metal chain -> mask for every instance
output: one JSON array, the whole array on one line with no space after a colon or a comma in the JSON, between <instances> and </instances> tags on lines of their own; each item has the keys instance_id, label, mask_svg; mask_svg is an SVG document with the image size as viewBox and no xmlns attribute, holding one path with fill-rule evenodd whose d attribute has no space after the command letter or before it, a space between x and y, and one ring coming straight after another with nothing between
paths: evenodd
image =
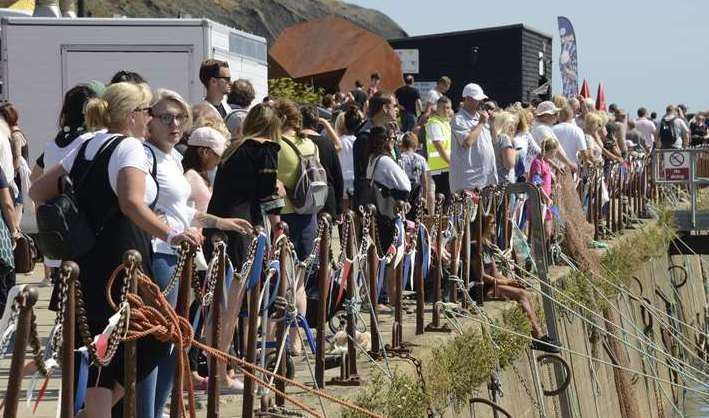
<instances>
[{"instance_id":1,"label":"metal chain","mask_svg":"<svg viewBox=\"0 0 709 418\"><path fill-rule=\"evenodd\" d=\"M212 262L210 264L212 268L208 272L209 274L205 276L205 286L206 290L202 294L200 288L200 298L202 306L210 306L213 300L215 290L219 272L214 261L216 258L222 255L226 245L223 241L218 241L214 249L214 254ZM255 249L252 245L249 250L249 257L244 265L248 264L252 264L255 253Z\"/></svg>"},{"instance_id":2,"label":"metal chain","mask_svg":"<svg viewBox=\"0 0 709 418\"><path fill-rule=\"evenodd\" d=\"M386 350L385 355L390 358L399 358L411 362L415 369L418 379L419 387L422 391L422 393L426 393L426 384L425 379L423 374L422 365L421 361L413 356L410 352L399 352L392 350ZM433 417L434 416L432 408L430 403L427 408L427 412L429 417Z\"/></svg>"},{"instance_id":3,"label":"metal chain","mask_svg":"<svg viewBox=\"0 0 709 418\"><path fill-rule=\"evenodd\" d=\"M169 283L162 292L163 295L167 295L170 294L180 280L182 276L184 268L190 254L190 249L189 245L183 242L180 246L178 250L178 257L177 264ZM196 253L192 251L192 259L194 259Z\"/></svg>"},{"instance_id":4,"label":"metal chain","mask_svg":"<svg viewBox=\"0 0 709 418\"><path fill-rule=\"evenodd\" d=\"M132 258L129 267L123 269L124 274L120 300L118 307L120 314L119 320L116 327L109 336L107 345L106 354L103 358L98 355L97 350L92 340L90 329L88 323L87 314L78 277L75 281L77 322L81 340L88 350L93 364L99 367L104 367L110 363L117 350L123 336L128 326L129 306L127 302L127 297L130 285L130 281L138 268L137 262Z\"/></svg>"}]
</instances>

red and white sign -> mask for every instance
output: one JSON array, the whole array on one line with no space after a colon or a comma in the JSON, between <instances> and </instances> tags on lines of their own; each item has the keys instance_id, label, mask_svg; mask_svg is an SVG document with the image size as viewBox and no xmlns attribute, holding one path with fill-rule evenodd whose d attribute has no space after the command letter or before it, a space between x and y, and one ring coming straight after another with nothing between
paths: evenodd
<instances>
[{"instance_id":1,"label":"red and white sign","mask_svg":"<svg viewBox=\"0 0 709 418\"><path fill-rule=\"evenodd\" d=\"M689 180L690 175L689 171L690 167L690 157L689 152L679 151L670 152L664 153L664 172L665 180L684 181Z\"/></svg>"}]
</instances>

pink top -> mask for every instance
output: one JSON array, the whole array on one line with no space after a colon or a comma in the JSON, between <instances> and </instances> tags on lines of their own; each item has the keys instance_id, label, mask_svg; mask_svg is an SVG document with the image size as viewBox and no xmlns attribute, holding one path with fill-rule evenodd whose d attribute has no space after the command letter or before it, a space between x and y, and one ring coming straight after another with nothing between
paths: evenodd
<instances>
[{"instance_id":1,"label":"pink top","mask_svg":"<svg viewBox=\"0 0 709 418\"><path fill-rule=\"evenodd\" d=\"M192 169L187 171L184 175L191 187L191 193L188 199L188 202L194 202L194 208L199 212L205 213L207 210L209 202L211 198L212 192L207 183L201 175Z\"/></svg>"},{"instance_id":2,"label":"pink top","mask_svg":"<svg viewBox=\"0 0 709 418\"><path fill-rule=\"evenodd\" d=\"M531 183L538 186L549 196L551 196L552 190L552 173L549 164L541 158L537 157L531 162L529 177Z\"/></svg>"}]
</instances>

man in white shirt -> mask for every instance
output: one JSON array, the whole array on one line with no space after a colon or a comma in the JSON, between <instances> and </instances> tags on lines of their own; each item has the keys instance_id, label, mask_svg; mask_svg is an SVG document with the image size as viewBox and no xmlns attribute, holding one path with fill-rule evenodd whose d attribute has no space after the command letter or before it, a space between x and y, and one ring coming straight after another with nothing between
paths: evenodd
<instances>
[{"instance_id":1,"label":"man in white shirt","mask_svg":"<svg viewBox=\"0 0 709 418\"><path fill-rule=\"evenodd\" d=\"M228 62L214 59L207 59L201 65L199 72L199 77L206 90L205 102L213 107L216 112L224 119L232 110L227 101L225 96L229 91L231 80L231 74Z\"/></svg>"},{"instance_id":2,"label":"man in white shirt","mask_svg":"<svg viewBox=\"0 0 709 418\"><path fill-rule=\"evenodd\" d=\"M497 174L495 150L492 141L491 131L488 123L489 114L481 105L487 97L480 86L474 83L470 83L463 88L463 103L451 123L452 139L450 169L450 185L452 194L464 190L481 189L489 185L497 184Z\"/></svg>"},{"instance_id":3,"label":"man in white shirt","mask_svg":"<svg viewBox=\"0 0 709 418\"><path fill-rule=\"evenodd\" d=\"M553 126L552 130L570 161L578 166L579 160L583 161L587 158L586 155L587 146L583 130L574 124L574 112L570 106L562 108L559 115L560 123Z\"/></svg>"},{"instance_id":4,"label":"man in white shirt","mask_svg":"<svg viewBox=\"0 0 709 418\"><path fill-rule=\"evenodd\" d=\"M422 103L424 111L428 114L434 112L438 101L441 97L447 93L450 88L451 84L451 79L446 76L442 76L438 81L435 87L427 92L422 99Z\"/></svg>"},{"instance_id":5,"label":"man in white shirt","mask_svg":"<svg viewBox=\"0 0 709 418\"><path fill-rule=\"evenodd\" d=\"M544 101L538 105L535 111L535 117L536 121L532 129L531 133L536 143L541 147L542 143L546 138L551 137L557 139L551 127L556 123L559 110L553 102L549 101ZM555 156L565 166L574 174L577 170L577 165L572 162L567 156L563 147L560 147ZM557 164L552 164L554 168L558 168Z\"/></svg>"},{"instance_id":6,"label":"man in white shirt","mask_svg":"<svg viewBox=\"0 0 709 418\"><path fill-rule=\"evenodd\" d=\"M642 137L644 147L648 150L652 149L656 128L655 123L647 118L648 112L645 107L640 107L637 112L638 117L635 121L635 127L637 131L639 131Z\"/></svg>"}]
</instances>

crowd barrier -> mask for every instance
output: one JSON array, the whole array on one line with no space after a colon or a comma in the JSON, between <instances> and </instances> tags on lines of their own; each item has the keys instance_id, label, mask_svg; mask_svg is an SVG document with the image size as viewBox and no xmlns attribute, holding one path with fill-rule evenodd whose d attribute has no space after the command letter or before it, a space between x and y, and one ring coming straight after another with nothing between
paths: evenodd
<instances>
[{"instance_id":1,"label":"crowd barrier","mask_svg":"<svg viewBox=\"0 0 709 418\"><path fill-rule=\"evenodd\" d=\"M136 339L147 334L175 344L180 353L170 405L170 417L195 416L194 397L186 351L190 346L206 350L210 362L207 390L207 417L220 417L220 393L219 364L227 361L245 373L242 417L273 414L288 403L315 415L320 414L287 393L287 386L293 385L347 408L359 408L321 391L328 385L361 385L356 357L360 353L375 361L395 356L412 359L404 331L403 302L405 294L415 297L415 334L451 331L442 316L447 303L481 310L488 301L483 290L483 253L471 251L471 241L483 242L481 215L495 216L498 249L534 266L543 291L552 293L546 274L551 249L544 233L540 191L535 187L525 183L486 187L479 191L454 196L448 204L440 195L430 215L420 209L407 223L405 203L399 203L393 225L393 244L381 249L379 231L383 226L374 206L348 211L338 223L325 214L318 218L318 233L312 254L304 261L297 260L284 223L276 227L286 232L270 243L264 229L255 229L245 264L231 267L225 252L229 244L223 235L214 236L212 260L202 283L198 281L195 262L196 248L184 245L179 248L178 266L165 294L179 284L176 309L167 309L163 298L144 289L145 274L139 270L140 254L129 250L109 283L122 279L121 299L115 303L119 318L109 335L105 353L97 353L86 325L84 303L78 282L79 268L74 262L63 262L60 277L60 308L55 321L55 335L42 353L39 346L33 350L37 361L57 357L61 371L74 371L75 329L79 331L88 358L94 364L108 363L120 344L125 344L125 380L124 417L135 417ZM653 185L649 157L640 155L619 164L584 167L579 173L578 192L596 240L618 233L647 213L647 203L657 199L660 191ZM248 314L240 330L242 360L220 351L225 323L226 290L237 279L244 282ZM17 328L10 375L20 377L25 360L25 349L33 331L36 290L27 286L12 303ZM305 330L303 349L315 353L314 390L294 380L291 354L286 348L289 339L302 336L292 328ZM314 337L305 314L299 311L294 297L300 282L317 279L318 295ZM86 389L74 386L73 373L62 373L60 417L73 417L83 402L76 397ZM390 343L384 341L376 307L388 282L393 284L389 300L395 311ZM207 324L207 345L197 340L188 313L192 299L198 302ZM11 382L5 395L4 417L16 417L20 385ZM346 344L331 362L326 355L326 336L344 331ZM545 292L543 299L547 332L556 337L555 303ZM371 346L367 351L358 340L358 330L364 326L362 310L368 311ZM569 380L569 369L562 363L554 362L557 385ZM326 382L325 371L331 363L340 368L340 375ZM268 341L268 322L276 326L273 341ZM425 309L427 302L434 306L428 323ZM337 227L339 244L330 243ZM564 404L564 390L554 392ZM371 411L359 411L369 416L378 416ZM333 318L344 319L340 328ZM184 389L189 393L185 406ZM449 263L442 259L450 253ZM234 271L235 280L226 272ZM473 401L490 404L486 399Z\"/></svg>"}]
</instances>

